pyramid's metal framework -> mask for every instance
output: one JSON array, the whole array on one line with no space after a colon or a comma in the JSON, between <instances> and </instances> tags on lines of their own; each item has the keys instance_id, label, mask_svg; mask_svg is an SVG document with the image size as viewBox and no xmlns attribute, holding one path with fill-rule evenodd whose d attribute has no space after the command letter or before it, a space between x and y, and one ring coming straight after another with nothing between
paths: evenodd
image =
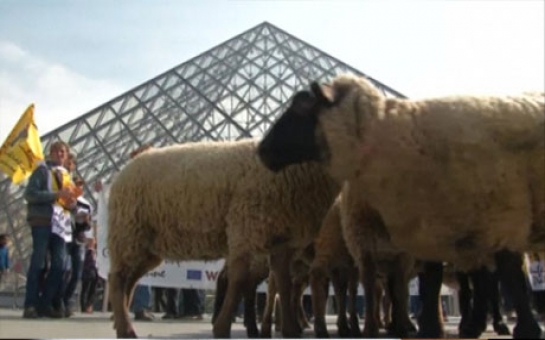
<instances>
[{"instance_id":1,"label":"pyramid's metal framework","mask_svg":"<svg viewBox=\"0 0 545 340\"><path fill-rule=\"evenodd\" d=\"M51 142L59 139L67 142L78 157L78 174L86 180L85 195L96 205L92 184L98 179L106 181L126 163L130 151L144 144L158 146L202 140L232 140L261 136L282 110L294 92L307 85L314 80L327 80L340 73L348 72L362 75L364 74L269 23L264 22L136 87L42 137L43 146L46 151ZM25 273L31 248L30 229L26 223L26 206L23 198L24 186L15 186L3 175L0 185L0 232L6 231L13 236L15 261L21 260ZM398 97L404 96L375 80L371 79L387 96Z\"/></svg>"}]
</instances>

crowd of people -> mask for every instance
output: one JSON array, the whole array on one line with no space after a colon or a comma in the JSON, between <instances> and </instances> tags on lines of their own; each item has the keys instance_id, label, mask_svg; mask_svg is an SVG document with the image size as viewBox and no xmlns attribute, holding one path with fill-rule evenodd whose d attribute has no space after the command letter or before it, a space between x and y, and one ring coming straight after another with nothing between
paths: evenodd
<instances>
[{"instance_id":1,"label":"crowd of people","mask_svg":"<svg viewBox=\"0 0 545 340\"><path fill-rule=\"evenodd\" d=\"M96 247L91 226L92 206L83 196L84 180L76 175L76 156L70 153L70 147L60 140L51 144L47 159L34 170L29 179L24 195L27 205L27 221L31 228L32 250L27 276L23 318L37 318L41 316L56 318L69 317L74 314L74 298L79 282L85 277L86 292L81 295L85 304L81 306L86 312L93 303L94 288L98 279L96 268Z\"/></svg>"},{"instance_id":2,"label":"crowd of people","mask_svg":"<svg viewBox=\"0 0 545 340\"><path fill-rule=\"evenodd\" d=\"M95 307L97 286L104 281L99 277L96 258L97 246L95 237L96 227L92 223L93 207L84 196L84 180L76 175L77 161L75 154L71 153L69 145L61 141L57 141L50 144L48 157L32 173L25 188L24 197L27 203L27 221L31 228L32 248L26 283L23 318L33 319L41 317L60 318L73 316L75 310L77 290L79 286L79 305L81 313L92 313ZM162 319L172 319L186 317L201 319L204 312L204 291L193 289L168 289L154 288L156 308L163 309L167 312ZM152 286L138 285L134 293L132 307L136 320L153 321ZM1 234L0 239L0 282L10 267L7 234ZM99 181L94 187L95 192L102 190L102 185ZM162 299L166 294L166 304Z\"/></svg>"}]
</instances>

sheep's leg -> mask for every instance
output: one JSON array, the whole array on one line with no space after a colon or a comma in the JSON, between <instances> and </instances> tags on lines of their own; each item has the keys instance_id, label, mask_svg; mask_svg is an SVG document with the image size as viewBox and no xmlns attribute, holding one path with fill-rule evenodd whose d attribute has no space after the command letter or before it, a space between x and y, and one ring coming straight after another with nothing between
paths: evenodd
<instances>
[{"instance_id":1,"label":"sheep's leg","mask_svg":"<svg viewBox=\"0 0 545 340\"><path fill-rule=\"evenodd\" d=\"M473 284L473 305L470 323L464 330L463 337L478 338L486 330L488 310L489 294L490 284L489 273L485 267L480 267L482 268L470 272L469 275Z\"/></svg>"},{"instance_id":2,"label":"sheep's leg","mask_svg":"<svg viewBox=\"0 0 545 340\"><path fill-rule=\"evenodd\" d=\"M292 308L296 313L298 322L301 329L311 328L303 308L303 301L304 291L308 283L308 275L306 274L304 275L296 275L293 281L292 300Z\"/></svg>"},{"instance_id":3,"label":"sheep's leg","mask_svg":"<svg viewBox=\"0 0 545 340\"><path fill-rule=\"evenodd\" d=\"M292 291L292 279L290 269L294 251L291 249L281 248L283 249L276 249L271 253L270 262L271 270L275 273L276 282L280 297L282 332L283 337L298 337L301 335L302 331L294 315L294 312L291 307L290 299Z\"/></svg>"},{"instance_id":4,"label":"sheep's leg","mask_svg":"<svg viewBox=\"0 0 545 340\"><path fill-rule=\"evenodd\" d=\"M341 269L337 269L332 271L331 277L337 303L337 322L338 336L342 338L349 337L350 335L350 329L348 323L346 309L346 299L348 286L348 282L347 273Z\"/></svg>"},{"instance_id":5,"label":"sheep's leg","mask_svg":"<svg viewBox=\"0 0 545 340\"><path fill-rule=\"evenodd\" d=\"M364 287L366 307L365 314L365 319L363 335L366 338L377 338L379 333L378 321L376 317L376 305L378 301L376 301L376 291L378 282L377 277L376 265L373 256L368 252L364 252L363 257L363 264L360 264L360 270L361 280Z\"/></svg>"},{"instance_id":6,"label":"sheep's leg","mask_svg":"<svg viewBox=\"0 0 545 340\"><path fill-rule=\"evenodd\" d=\"M228 279L227 275L226 266L224 266L220 272L217 278L216 285L216 291L214 303L214 308L211 322L213 325L221 309L224 301L227 290L228 284Z\"/></svg>"},{"instance_id":7,"label":"sheep's leg","mask_svg":"<svg viewBox=\"0 0 545 340\"><path fill-rule=\"evenodd\" d=\"M348 276L348 290L349 296L347 306L348 311L349 315L349 322L351 334L351 337L357 338L362 337L362 333L360 329L359 323L359 319L357 311L356 302L358 291L359 280L358 279L359 272L358 272L357 268L352 267L347 270Z\"/></svg>"},{"instance_id":8,"label":"sheep's leg","mask_svg":"<svg viewBox=\"0 0 545 340\"><path fill-rule=\"evenodd\" d=\"M275 306L276 297L277 291L276 286L276 282L274 274L271 270L269 273L268 283L267 298L265 308L263 314L261 328L261 338L272 338L272 317Z\"/></svg>"},{"instance_id":9,"label":"sheep's leg","mask_svg":"<svg viewBox=\"0 0 545 340\"><path fill-rule=\"evenodd\" d=\"M493 328L496 333L501 336L512 335L508 327L503 320L503 317L500 310L500 306L499 283L498 278L496 273L490 273L491 277L490 290L490 294L489 296L493 319Z\"/></svg>"},{"instance_id":10,"label":"sheep's leg","mask_svg":"<svg viewBox=\"0 0 545 340\"><path fill-rule=\"evenodd\" d=\"M247 279L249 272L249 257L245 255L229 261L227 270L228 280L228 284L226 296L222 307L213 326L213 333L215 338L229 338L230 336L232 321L239 303L241 301L243 289L247 287Z\"/></svg>"},{"instance_id":11,"label":"sheep's leg","mask_svg":"<svg viewBox=\"0 0 545 340\"><path fill-rule=\"evenodd\" d=\"M128 308L131 292L126 292L127 280L126 274L121 271L111 272L110 271L108 280L109 290L109 297L113 312L114 320L114 328L116 331L117 338L137 338L136 334L130 321L129 310Z\"/></svg>"},{"instance_id":12,"label":"sheep's leg","mask_svg":"<svg viewBox=\"0 0 545 340\"><path fill-rule=\"evenodd\" d=\"M129 311L129 307L132 299L135 286L139 279L147 272L160 264L161 259L150 254L141 253L143 260L139 265L136 258L130 265L122 265L111 271L109 275L109 286L110 302L112 306L114 317L114 326L118 338L137 338L135 331L130 320Z\"/></svg>"},{"instance_id":13,"label":"sheep's leg","mask_svg":"<svg viewBox=\"0 0 545 340\"><path fill-rule=\"evenodd\" d=\"M256 309L257 291L258 286L269 276L269 271L265 272L260 272L251 278L250 289L245 292L244 318L244 322L247 330L247 336L250 338L258 338L260 335L259 330L257 324L257 313Z\"/></svg>"},{"instance_id":14,"label":"sheep's leg","mask_svg":"<svg viewBox=\"0 0 545 340\"><path fill-rule=\"evenodd\" d=\"M467 273L457 271L456 275L459 286L459 292L458 299L460 308L461 318L458 328L460 337L463 338L467 337L468 331L470 324L472 309L472 298L473 294L469 284L469 276Z\"/></svg>"},{"instance_id":15,"label":"sheep's leg","mask_svg":"<svg viewBox=\"0 0 545 340\"><path fill-rule=\"evenodd\" d=\"M261 280L254 279L249 285L249 289L244 292L244 324L246 328L248 338L259 338L259 331L257 326L256 313L256 294L257 286L260 284Z\"/></svg>"},{"instance_id":16,"label":"sheep's leg","mask_svg":"<svg viewBox=\"0 0 545 340\"><path fill-rule=\"evenodd\" d=\"M500 283L505 286L507 292L512 296L515 309L517 313L517 323L512 334L514 338L530 338L539 339L541 335L541 330L531 311L525 276L522 270L522 255L518 253L514 253L507 250L503 250L495 254L495 257Z\"/></svg>"},{"instance_id":17,"label":"sheep's leg","mask_svg":"<svg viewBox=\"0 0 545 340\"><path fill-rule=\"evenodd\" d=\"M393 266L393 270L389 276L388 283L388 291L391 298L392 312L392 330L397 337L404 338L408 337L409 333L414 330L414 327L408 316L408 303L409 295L408 288L409 278L407 274L407 268L409 265L403 256L398 256L394 261Z\"/></svg>"},{"instance_id":18,"label":"sheep's leg","mask_svg":"<svg viewBox=\"0 0 545 340\"><path fill-rule=\"evenodd\" d=\"M313 265L310 271L310 281L313 313L314 317L314 330L316 338L330 338L327 329L325 317L328 292L324 287L327 286L328 280L325 267L320 264L313 264Z\"/></svg>"},{"instance_id":19,"label":"sheep's leg","mask_svg":"<svg viewBox=\"0 0 545 340\"><path fill-rule=\"evenodd\" d=\"M419 291L422 304L422 308L419 318L418 316L419 331L417 335L418 338L442 338L445 336L441 309L440 296L440 292L442 283L443 269L443 264L440 262L425 262L423 272L419 274Z\"/></svg>"}]
</instances>

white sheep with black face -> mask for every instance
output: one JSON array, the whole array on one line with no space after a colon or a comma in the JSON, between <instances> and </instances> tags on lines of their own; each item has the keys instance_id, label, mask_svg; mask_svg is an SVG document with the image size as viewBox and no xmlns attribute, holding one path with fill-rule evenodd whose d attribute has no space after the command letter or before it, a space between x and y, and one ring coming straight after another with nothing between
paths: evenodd
<instances>
[{"instance_id":1,"label":"white sheep with black face","mask_svg":"<svg viewBox=\"0 0 545 340\"><path fill-rule=\"evenodd\" d=\"M269 169L277 171L288 165L311 160L320 161L339 182L347 181L363 202L368 202L382 214L391 243L421 260L450 262L463 269L471 269L505 257L509 253L545 249L545 106L543 94L529 93L513 96L457 96L416 100L386 98L365 78L342 74L328 84L312 83L310 91L298 91L287 110L267 134L259 145L259 157ZM515 329L514 336L539 336L540 330L534 320L522 326L519 315L519 323ZM518 266L512 261L497 261L500 275ZM509 275L502 275L507 287L515 285ZM526 308L518 312L533 319Z\"/></svg>"}]
</instances>

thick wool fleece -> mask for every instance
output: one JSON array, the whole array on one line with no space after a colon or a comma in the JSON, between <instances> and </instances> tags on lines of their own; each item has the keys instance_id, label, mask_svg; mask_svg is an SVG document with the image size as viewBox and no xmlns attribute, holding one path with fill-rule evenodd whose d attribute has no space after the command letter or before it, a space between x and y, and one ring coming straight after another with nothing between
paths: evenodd
<instances>
[{"instance_id":1,"label":"thick wool fleece","mask_svg":"<svg viewBox=\"0 0 545 340\"><path fill-rule=\"evenodd\" d=\"M294 248L301 248L310 243L318 231L322 220L338 193L340 188L319 165L309 163L291 167L275 175L263 166L256 157L256 140L244 140L236 142L209 142L191 143L149 150L137 156L117 175L112 185L109 200L109 223L108 245L111 258L112 272L129 267L134 263L144 263L149 254L156 258L176 260L211 260L227 256L231 259L258 254L265 254L276 245L287 244Z\"/></svg>"},{"instance_id":2,"label":"thick wool fleece","mask_svg":"<svg viewBox=\"0 0 545 340\"><path fill-rule=\"evenodd\" d=\"M387 99L367 80L350 76L339 76L331 84L337 100L335 105L320 112L318 134L323 135L328 145L330 157L328 169L339 181L350 180L351 189L361 194L360 200L371 203L383 216L387 232L395 245L420 259L452 262L462 269L473 268L489 261L491 254L504 248L519 252L545 248L545 108L543 94L496 97L458 96L418 100Z\"/></svg>"}]
</instances>

